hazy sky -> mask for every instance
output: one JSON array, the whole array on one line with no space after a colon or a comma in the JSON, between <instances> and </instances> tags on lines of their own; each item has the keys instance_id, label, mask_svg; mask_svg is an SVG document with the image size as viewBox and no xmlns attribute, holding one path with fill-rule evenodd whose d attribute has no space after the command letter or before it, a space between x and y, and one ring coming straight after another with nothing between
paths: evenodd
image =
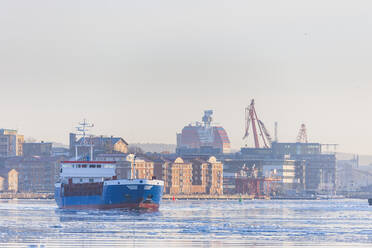
<instances>
[{"instance_id":1,"label":"hazy sky","mask_svg":"<svg viewBox=\"0 0 372 248\"><path fill-rule=\"evenodd\" d=\"M253 1L188 0L146 1L50 1L10 1L0 1L0 127L17 129L28 138L68 143L68 134L82 118L86 118L95 124L94 133L121 136L129 142L151 142L176 143L176 134L188 123L201 120L204 109L214 109L214 120L226 129L234 148L241 147L244 131L244 109L254 97L258 114L273 135L274 122L279 121L279 141L295 141L301 122L307 125L309 141L340 144L339 151L372 154L372 5L371 1L314 0L310 1L293 0Z\"/></svg>"}]
</instances>

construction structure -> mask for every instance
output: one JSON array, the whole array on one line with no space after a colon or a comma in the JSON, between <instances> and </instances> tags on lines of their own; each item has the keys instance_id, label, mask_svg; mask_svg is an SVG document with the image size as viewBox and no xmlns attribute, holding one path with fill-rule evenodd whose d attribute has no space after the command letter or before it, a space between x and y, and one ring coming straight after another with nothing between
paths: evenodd
<instances>
[{"instance_id":1,"label":"construction structure","mask_svg":"<svg viewBox=\"0 0 372 248\"><path fill-rule=\"evenodd\" d=\"M275 178L265 177L261 174L260 176L258 168L255 167L255 165L248 167L244 165L243 167L236 177L236 193L243 194L251 195L255 198L259 199L279 194L278 190L281 188L276 185L271 182L278 182L282 180L279 178Z\"/></svg>"},{"instance_id":2,"label":"construction structure","mask_svg":"<svg viewBox=\"0 0 372 248\"><path fill-rule=\"evenodd\" d=\"M249 106L245 108L245 134L244 132L243 140L248 140L250 127L252 127L252 131L254 140L254 147L257 148L261 148L260 141L260 137L261 139L262 143L262 148L270 148L272 140L270 135L263 122L259 119L258 118L255 108L255 103L253 98Z\"/></svg>"},{"instance_id":3,"label":"construction structure","mask_svg":"<svg viewBox=\"0 0 372 248\"><path fill-rule=\"evenodd\" d=\"M284 183L284 178L288 176L284 169L286 161L282 160L273 162L272 157L271 146L273 141L269 132L262 120L260 120L256 111L254 98L252 99L250 105L245 108L245 130L243 138L246 144L244 148L241 149L240 159L233 159L230 163L235 164L234 166L226 166L226 170L231 169L227 174L234 173L233 175L235 179L235 193L252 195L257 198L263 198L272 195L278 194L281 189L280 188ZM253 147L248 147L249 139L251 136L253 139ZM289 175L292 177L290 181L293 183L294 179L294 167L293 169L293 173ZM277 140L277 123L275 126L275 140ZM230 161L225 161L227 165ZM229 181L228 177L225 181ZM227 186L225 190L229 190Z\"/></svg>"},{"instance_id":4,"label":"construction structure","mask_svg":"<svg viewBox=\"0 0 372 248\"><path fill-rule=\"evenodd\" d=\"M202 119L202 123L198 122L194 125L190 124L182 129L182 132L177 134L177 146L176 151L178 155L187 154L207 154L211 155L225 153L230 153L230 141L226 131L223 127L219 126L212 126L212 118L213 110L205 110Z\"/></svg>"},{"instance_id":5,"label":"construction structure","mask_svg":"<svg viewBox=\"0 0 372 248\"><path fill-rule=\"evenodd\" d=\"M296 142L303 143L308 143L307 134L306 128L305 124L301 124L301 127L298 134Z\"/></svg>"}]
</instances>

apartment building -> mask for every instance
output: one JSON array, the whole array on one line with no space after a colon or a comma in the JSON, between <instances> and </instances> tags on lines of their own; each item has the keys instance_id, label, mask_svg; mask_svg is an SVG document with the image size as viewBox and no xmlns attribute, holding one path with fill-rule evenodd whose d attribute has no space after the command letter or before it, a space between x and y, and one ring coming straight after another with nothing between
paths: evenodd
<instances>
[{"instance_id":1,"label":"apartment building","mask_svg":"<svg viewBox=\"0 0 372 248\"><path fill-rule=\"evenodd\" d=\"M9 157L22 156L23 154L23 150L24 136L19 134L18 134L17 130L5 129L0 129L0 157Z\"/></svg>"}]
</instances>

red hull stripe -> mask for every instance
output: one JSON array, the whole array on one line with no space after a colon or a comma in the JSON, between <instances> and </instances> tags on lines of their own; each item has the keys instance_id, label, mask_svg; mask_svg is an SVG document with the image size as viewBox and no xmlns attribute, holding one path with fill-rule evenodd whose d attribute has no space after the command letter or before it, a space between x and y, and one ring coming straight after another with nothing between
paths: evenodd
<instances>
[{"instance_id":1,"label":"red hull stripe","mask_svg":"<svg viewBox=\"0 0 372 248\"><path fill-rule=\"evenodd\" d=\"M76 164L74 163L81 164L114 164L117 162L113 161L61 161L61 163L69 163Z\"/></svg>"},{"instance_id":2,"label":"red hull stripe","mask_svg":"<svg viewBox=\"0 0 372 248\"><path fill-rule=\"evenodd\" d=\"M102 205L98 204L84 205L75 205L63 206L60 208L65 209L112 209L116 208L131 209L146 209L157 210L159 207L159 205L154 203L126 203L124 204L112 204Z\"/></svg>"}]
</instances>

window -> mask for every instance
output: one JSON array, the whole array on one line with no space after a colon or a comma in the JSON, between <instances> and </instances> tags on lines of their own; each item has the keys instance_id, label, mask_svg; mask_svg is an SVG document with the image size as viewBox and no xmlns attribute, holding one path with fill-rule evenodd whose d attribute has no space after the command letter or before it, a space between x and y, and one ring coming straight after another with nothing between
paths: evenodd
<instances>
[{"instance_id":1,"label":"window","mask_svg":"<svg viewBox=\"0 0 372 248\"><path fill-rule=\"evenodd\" d=\"M96 165L94 164L90 165L89 164L89 168L96 168Z\"/></svg>"},{"instance_id":2,"label":"window","mask_svg":"<svg viewBox=\"0 0 372 248\"><path fill-rule=\"evenodd\" d=\"M92 179L91 177L89 180L90 183L93 183L94 181L93 177Z\"/></svg>"}]
</instances>

